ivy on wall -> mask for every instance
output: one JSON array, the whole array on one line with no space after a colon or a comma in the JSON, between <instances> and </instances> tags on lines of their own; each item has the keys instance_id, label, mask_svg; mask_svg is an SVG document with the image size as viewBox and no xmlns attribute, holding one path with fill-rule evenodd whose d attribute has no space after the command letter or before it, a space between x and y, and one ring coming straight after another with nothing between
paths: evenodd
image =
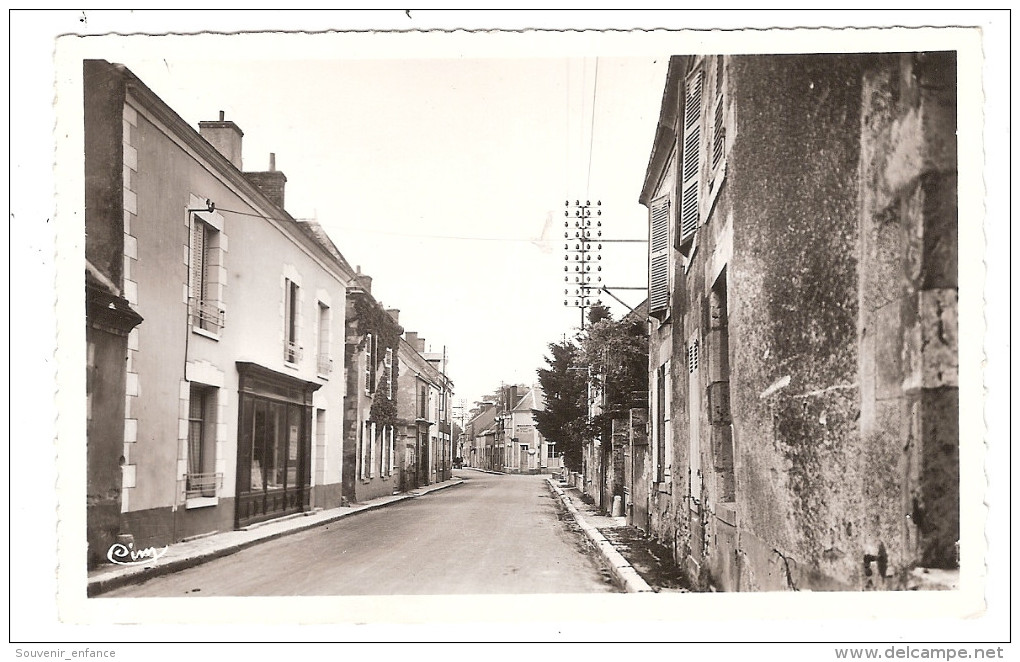
<instances>
[{"instance_id":1,"label":"ivy on wall","mask_svg":"<svg viewBox=\"0 0 1020 662\"><path fill-rule=\"evenodd\" d=\"M377 352L374 358L376 364L374 368L379 369L388 348L392 350L393 371L392 369L393 383L390 392L393 397L387 397L387 381L390 377L385 370L377 381L370 413L370 419L380 426L395 426L397 422L397 409L396 400L398 392L399 362L398 357L399 345L402 329L378 303L368 295L362 294L352 294L354 321L358 335L362 336L362 341L358 348L363 350L367 334L372 334L377 343Z\"/></svg>"}]
</instances>

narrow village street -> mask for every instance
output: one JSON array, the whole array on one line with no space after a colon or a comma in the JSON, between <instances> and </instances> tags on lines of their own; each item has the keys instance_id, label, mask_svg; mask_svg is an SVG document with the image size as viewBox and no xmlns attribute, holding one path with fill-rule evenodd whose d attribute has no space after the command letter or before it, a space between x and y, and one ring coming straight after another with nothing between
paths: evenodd
<instances>
[{"instance_id":1,"label":"narrow village street","mask_svg":"<svg viewBox=\"0 0 1020 662\"><path fill-rule=\"evenodd\" d=\"M105 593L102 597L249 596L452 594L501 594L611 592L616 590L600 571L596 559L588 554L582 535L560 516L561 508L542 475L494 475L467 470L454 472L465 484L258 545L190 569Z\"/></svg>"}]
</instances>

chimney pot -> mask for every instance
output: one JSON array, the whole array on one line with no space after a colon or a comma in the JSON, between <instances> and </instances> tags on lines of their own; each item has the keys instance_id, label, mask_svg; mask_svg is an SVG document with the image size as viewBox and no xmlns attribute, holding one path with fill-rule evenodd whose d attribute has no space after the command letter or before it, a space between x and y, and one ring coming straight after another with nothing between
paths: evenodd
<instances>
[{"instance_id":1,"label":"chimney pot","mask_svg":"<svg viewBox=\"0 0 1020 662\"><path fill-rule=\"evenodd\" d=\"M225 121L225 112L222 110L220 110L219 113L219 121Z\"/></svg>"},{"instance_id":2,"label":"chimney pot","mask_svg":"<svg viewBox=\"0 0 1020 662\"><path fill-rule=\"evenodd\" d=\"M276 170L275 153L270 153L269 158L269 171L272 171L271 172Z\"/></svg>"}]
</instances>

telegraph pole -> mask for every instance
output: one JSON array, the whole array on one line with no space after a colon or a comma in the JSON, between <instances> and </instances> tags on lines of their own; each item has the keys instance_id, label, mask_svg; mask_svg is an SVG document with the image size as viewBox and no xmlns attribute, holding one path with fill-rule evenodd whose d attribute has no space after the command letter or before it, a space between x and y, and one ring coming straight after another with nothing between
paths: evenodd
<instances>
[{"instance_id":1,"label":"telegraph pole","mask_svg":"<svg viewBox=\"0 0 1020 662\"><path fill-rule=\"evenodd\" d=\"M564 214L564 306L580 308L581 314L581 330L585 328L586 309L594 305L602 305L601 293L604 292L632 311L635 310L619 298L602 281L602 248L604 243L647 243L647 239L609 239L603 237L601 200L597 200L593 206L590 200L583 201L577 200L572 204L567 199ZM646 286L637 287L613 286L614 290L647 290Z\"/></svg>"},{"instance_id":2,"label":"telegraph pole","mask_svg":"<svg viewBox=\"0 0 1020 662\"><path fill-rule=\"evenodd\" d=\"M594 206L588 199L583 203L577 199L573 205L566 199L564 214L564 288L564 306L579 308L581 313L581 330L585 328L586 310L594 304L601 304L602 238L601 201L597 200Z\"/></svg>"}]
</instances>

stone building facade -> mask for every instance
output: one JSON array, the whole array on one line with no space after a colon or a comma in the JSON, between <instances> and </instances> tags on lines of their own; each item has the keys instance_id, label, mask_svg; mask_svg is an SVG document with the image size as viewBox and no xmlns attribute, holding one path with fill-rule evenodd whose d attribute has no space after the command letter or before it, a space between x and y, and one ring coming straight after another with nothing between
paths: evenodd
<instances>
[{"instance_id":1,"label":"stone building facade","mask_svg":"<svg viewBox=\"0 0 1020 662\"><path fill-rule=\"evenodd\" d=\"M649 477L645 500L631 505L634 522L670 546L696 584L721 590L888 589L912 586L916 567L956 568L959 521L957 337L956 65L954 52L933 53L745 56L675 56L670 61L658 127L640 199L649 210Z\"/></svg>"},{"instance_id":2,"label":"stone building facade","mask_svg":"<svg viewBox=\"0 0 1020 662\"><path fill-rule=\"evenodd\" d=\"M101 385L119 390L119 396L97 390L92 415L110 429L89 428L88 472L106 496L118 492L101 507L105 514L116 503L117 518L89 521L90 559L95 560L114 533L132 540L136 548L158 546L340 502L343 382L344 300L354 271L311 225L294 220L282 207L284 177L273 169L250 178L241 168L242 129L223 117L191 127L127 68L96 59L84 62L87 255L101 277L93 279L115 303L124 300L124 351L96 353L97 371L123 370L123 377Z\"/></svg>"}]
</instances>

